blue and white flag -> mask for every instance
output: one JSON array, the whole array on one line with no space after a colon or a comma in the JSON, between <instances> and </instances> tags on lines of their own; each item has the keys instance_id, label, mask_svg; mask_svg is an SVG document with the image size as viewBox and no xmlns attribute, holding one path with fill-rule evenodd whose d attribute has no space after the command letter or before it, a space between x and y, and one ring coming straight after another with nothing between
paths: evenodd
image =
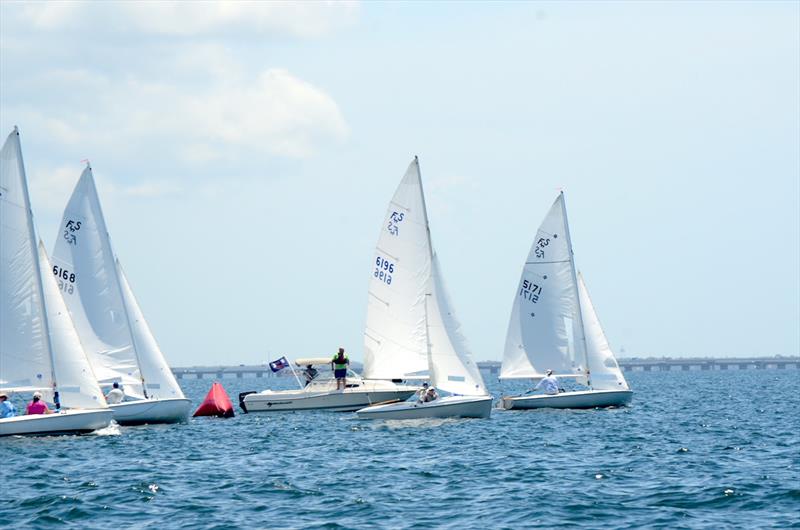
<instances>
[{"instance_id":1,"label":"blue and white flag","mask_svg":"<svg viewBox=\"0 0 800 530\"><path fill-rule=\"evenodd\" d=\"M269 363L269 367L273 372L277 372L285 368L289 367L289 363L285 356L274 361Z\"/></svg>"}]
</instances>

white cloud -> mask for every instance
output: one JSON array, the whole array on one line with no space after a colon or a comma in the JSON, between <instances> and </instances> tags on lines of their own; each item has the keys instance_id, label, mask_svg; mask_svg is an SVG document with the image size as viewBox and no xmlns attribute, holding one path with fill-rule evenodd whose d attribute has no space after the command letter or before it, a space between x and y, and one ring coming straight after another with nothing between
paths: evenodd
<instances>
[{"instance_id":1,"label":"white cloud","mask_svg":"<svg viewBox=\"0 0 800 530\"><path fill-rule=\"evenodd\" d=\"M179 36L190 36L248 32L263 34L276 33L304 37L317 37L354 23L358 15L359 5L356 1L324 2L251 1L240 0L235 2L221 1L186 2L182 1L124 2L69 1L32 3L21 6L21 16L36 28L42 30L83 30L119 32L135 32Z\"/></svg>"}]
</instances>

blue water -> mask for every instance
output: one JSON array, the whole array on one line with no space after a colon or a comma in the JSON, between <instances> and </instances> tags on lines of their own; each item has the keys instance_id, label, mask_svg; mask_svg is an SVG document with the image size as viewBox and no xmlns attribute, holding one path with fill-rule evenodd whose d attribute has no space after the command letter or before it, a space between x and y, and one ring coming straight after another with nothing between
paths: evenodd
<instances>
[{"instance_id":1,"label":"blue water","mask_svg":"<svg viewBox=\"0 0 800 530\"><path fill-rule=\"evenodd\" d=\"M579 528L800 528L800 371L764 371L632 373L628 378L636 393L631 408L584 411L494 411L491 420L440 420L412 423L369 422L349 413L240 414L229 420L202 418L183 425L120 428L117 435L0 439L0 528L46 528L58 525L74 528L482 528L564 527ZM226 380L222 381L232 398L241 390L258 389L277 380ZM211 385L209 380L184 380L181 385L197 405ZM500 382L489 382L496 396L501 392ZM523 388L504 384L506 392Z\"/></svg>"}]
</instances>

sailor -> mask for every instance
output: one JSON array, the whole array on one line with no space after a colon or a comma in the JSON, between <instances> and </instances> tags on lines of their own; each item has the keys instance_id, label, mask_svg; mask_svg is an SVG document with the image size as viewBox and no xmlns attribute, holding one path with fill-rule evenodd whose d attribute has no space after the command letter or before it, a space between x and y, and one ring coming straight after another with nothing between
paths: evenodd
<instances>
[{"instance_id":1,"label":"sailor","mask_svg":"<svg viewBox=\"0 0 800 530\"><path fill-rule=\"evenodd\" d=\"M417 402L422 403L426 401L426 398L429 387L429 383L427 382L423 382L422 387L417 392Z\"/></svg>"},{"instance_id":2,"label":"sailor","mask_svg":"<svg viewBox=\"0 0 800 530\"><path fill-rule=\"evenodd\" d=\"M32 401L26 406L26 414L31 415L46 414L50 414L51 412L46 403L43 401L41 392L37 391L33 393Z\"/></svg>"},{"instance_id":3,"label":"sailor","mask_svg":"<svg viewBox=\"0 0 800 530\"><path fill-rule=\"evenodd\" d=\"M430 387L427 392L424 401L426 402L430 402L435 401L439 397L437 392L435 388L434 387Z\"/></svg>"},{"instance_id":4,"label":"sailor","mask_svg":"<svg viewBox=\"0 0 800 530\"><path fill-rule=\"evenodd\" d=\"M0 419L4 418L8 418L15 417L17 414L16 407L8 400L8 396L4 393L0 393Z\"/></svg>"},{"instance_id":5,"label":"sailor","mask_svg":"<svg viewBox=\"0 0 800 530\"><path fill-rule=\"evenodd\" d=\"M106 400L108 404L118 404L123 402L124 398L124 393L120 387L119 383L115 381L112 386L112 388L105 396Z\"/></svg>"},{"instance_id":6,"label":"sailor","mask_svg":"<svg viewBox=\"0 0 800 530\"><path fill-rule=\"evenodd\" d=\"M555 395L559 393L559 388L558 381L556 377L552 375L554 370L548 369L546 372L546 376L538 383L534 389L534 391L542 388L546 394L551 395Z\"/></svg>"},{"instance_id":7,"label":"sailor","mask_svg":"<svg viewBox=\"0 0 800 530\"><path fill-rule=\"evenodd\" d=\"M346 388L346 380L347 368L350 362L345 352L344 348L340 347L331 362L337 384L337 390Z\"/></svg>"},{"instance_id":8,"label":"sailor","mask_svg":"<svg viewBox=\"0 0 800 530\"><path fill-rule=\"evenodd\" d=\"M306 386L317 376L318 370L314 368L312 364L308 364L304 370L304 375L306 380L305 385Z\"/></svg>"}]
</instances>

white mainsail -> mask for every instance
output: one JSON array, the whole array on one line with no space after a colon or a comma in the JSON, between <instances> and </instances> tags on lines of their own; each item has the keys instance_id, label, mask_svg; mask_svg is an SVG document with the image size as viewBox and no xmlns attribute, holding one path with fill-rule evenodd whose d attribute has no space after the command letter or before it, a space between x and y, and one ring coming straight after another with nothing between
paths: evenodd
<instances>
[{"instance_id":1,"label":"white mainsail","mask_svg":"<svg viewBox=\"0 0 800 530\"><path fill-rule=\"evenodd\" d=\"M578 284L580 296L580 304L583 317L583 324L586 335L587 359L590 378L590 386L597 390L628 390L629 388L606 337L584 282L583 276L578 273Z\"/></svg>"},{"instance_id":2,"label":"white mainsail","mask_svg":"<svg viewBox=\"0 0 800 530\"><path fill-rule=\"evenodd\" d=\"M155 339L132 291L118 259L116 263L124 301L138 358L141 373L146 385L148 396L152 398L184 398L184 395L165 359L163 354Z\"/></svg>"},{"instance_id":3,"label":"white mainsail","mask_svg":"<svg viewBox=\"0 0 800 530\"><path fill-rule=\"evenodd\" d=\"M427 313L427 321L430 358L430 380L434 387L453 394L473 396L474 395L488 395L479 370L471 355L445 286L439 265L438 256L433 256L433 273L431 277L431 294L428 298Z\"/></svg>"},{"instance_id":4,"label":"white mainsail","mask_svg":"<svg viewBox=\"0 0 800 530\"><path fill-rule=\"evenodd\" d=\"M580 313L580 305L563 194L562 192L554 203L538 230L526 261L515 296L510 319L500 377L505 378L532 378L543 377L546 370L551 369L559 375L575 375L581 373L586 363L584 331Z\"/></svg>"},{"instance_id":5,"label":"white mainsail","mask_svg":"<svg viewBox=\"0 0 800 530\"><path fill-rule=\"evenodd\" d=\"M368 379L403 379L428 370L425 329L425 295L431 270L431 253L429 248L427 218L418 163L415 158L408 168L388 207L376 249L368 293L368 306L364 336L365 350L364 377Z\"/></svg>"},{"instance_id":6,"label":"white mainsail","mask_svg":"<svg viewBox=\"0 0 800 530\"><path fill-rule=\"evenodd\" d=\"M43 244L40 240L38 251L40 272L42 278L45 310L53 355L53 368L60 397L60 404L66 408L103 408L107 406L104 396L97 382L62 297L64 282L60 279L56 279L52 272L52 268Z\"/></svg>"},{"instance_id":7,"label":"white mainsail","mask_svg":"<svg viewBox=\"0 0 800 530\"><path fill-rule=\"evenodd\" d=\"M121 382L127 395L137 398L143 398L142 381L122 293L113 252L90 166L86 166L67 204L51 258L56 270L65 276L70 288L64 292L65 301L98 380L101 385L109 385L115 381Z\"/></svg>"},{"instance_id":8,"label":"white mainsail","mask_svg":"<svg viewBox=\"0 0 800 530\"><path fill-rule=\"evenodd\" d=\"M485 395L486 391L479 371L470 354L445 288L438 261L433 250L418 160L414 158L406 172L389 206L376 251L375 265L370 283L365 345L366 356L364 373L366 378L404 378L428 370L432 385L446 392L462 395Z\"/></svg>"},{"instance_id":9,"label":"white mainsail","mask_svg":"<svg viewBox=\"0 0 800 530\"><path fill-rule=\"evenodd\" d=\"M46 392L48 399L52 399L54 390L59 392L59 404L66 408L107 408L104 397L95 379L61 295L62 284L58 284L41 241L37 250L31 209L18 132L16 127L0 150L0 389L7 391L25 391L38 390Z\"/></svg>"},{"instance_id":10,"label":"white mainsail","mask_svg":"<svg viewBox=\"0 0 800 530\"><path fill-rule=\"evenodd\" d=\"M0 152L0 389L11 391L52 390L53 384L52 361L35 241L36 241L18 131L16 127L6 140Z\"/></svg>"}]
</instances>

